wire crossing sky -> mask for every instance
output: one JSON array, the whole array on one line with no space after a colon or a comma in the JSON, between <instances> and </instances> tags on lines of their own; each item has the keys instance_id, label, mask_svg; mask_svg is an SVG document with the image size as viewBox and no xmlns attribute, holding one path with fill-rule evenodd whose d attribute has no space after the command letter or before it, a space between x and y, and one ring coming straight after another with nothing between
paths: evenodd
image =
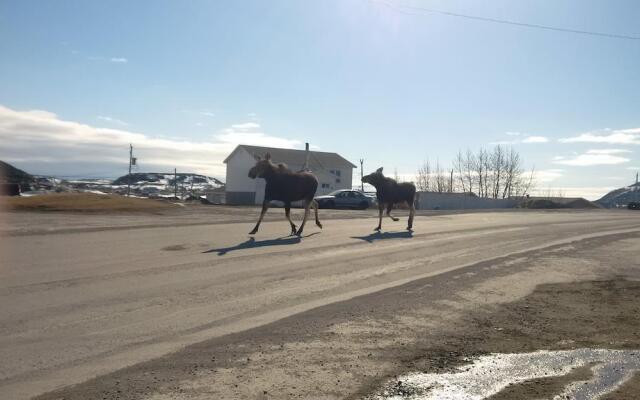
<instances>
[{"instance_id":1,"label":"wire crossing sky","mask_svg":"<svg viewBox=\"0 0 640 400\"><path fill-rule=\"evenodd\" d=\"M636 36L601 32L582 30L528 23L485 17L464 14L415 6L406 5L390 1L376 0L370 0L370 1L386 5L394 10L410 15L426 15L432 13L487 22L525 27L530 28L570 33L605 37L617 39L634 40L640 40L640 36ZM420 11L424 13L418 13L408 12L405 10Z\"/></svg>"}]
</instances>

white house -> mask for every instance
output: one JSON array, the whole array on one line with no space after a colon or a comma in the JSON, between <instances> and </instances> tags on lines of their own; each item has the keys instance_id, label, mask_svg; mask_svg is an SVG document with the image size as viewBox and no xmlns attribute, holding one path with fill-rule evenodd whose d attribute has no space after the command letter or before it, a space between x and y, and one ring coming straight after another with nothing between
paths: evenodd
<instances>
[{"instance_id":1,"label":"white house","mask_svg":"<svg viewBox=\"0 0 640 400\"><path fill-rule=\"evenodd\" d=\"M322 195L338 189L352 189L352 172L355 165L336 153L312 151L298 150L245 145L238 145L224 161L227 166L226 171L226 204L261 204L264 197L265 179L252 179L248 177L248 171L256 164L256 157L270 153L272 162L285 164L294 171L302 170L308 157L308 169L318 178L319 184L316 195Z\"/></svg>"}]
</instances>

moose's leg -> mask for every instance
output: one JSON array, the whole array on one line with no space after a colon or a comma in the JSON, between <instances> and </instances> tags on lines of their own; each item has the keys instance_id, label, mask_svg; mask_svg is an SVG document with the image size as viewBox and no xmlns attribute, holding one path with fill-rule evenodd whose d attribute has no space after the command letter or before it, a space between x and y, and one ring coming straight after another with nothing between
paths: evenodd
<instances>
[{"instance_id":1,"label":"moose's leg","mask_svg":"<svg viewBox=\"0 0 640 400\"><path fill-rule=\"evenodd\" d=\"M291 219L290 214L291 207L291 203L290 202L286 202L285 205L285 213L286 217L289 222L291 226L291 235L294 235L296 232L296 226Z\"/></svg>"},{"instance_id":2,"label":"moose's leg","mask_svg":"<svg viewBox=\"0 0 640 400\"><path fill-rule=\"evenodd\" d=\"M309 214L309 209L313 199L311 201L307 200L304 201L304 209L305 209L304 213L304 217L302 222L296 234L297 236L301 236Z\"/></svg>"},{"instance_id":3,"label":"moose's leg","mask_svg":"<svg viewBox=\"0 0 640 400\"><path fill-rule=\"evenodd\" d=\"M408 222L407 230L411 231L412 230L412 226L415 213L415 205L412 201L410 204L410 210Z\"/></svg>"},{"instance_id":4,"label":"moose's leg","mask_svg":"<svg viewBox=\"0 0 640 400\"><path fill-rule=\"evenodd\" d=\"M318 216L318 202L315 200L313 200L312 205L315 211L315 221L317 226L321 229L323 228Z\"/></svg>"},{"instance_id":5,"label":"moose's leg","mask_svg":"<svg viewBox=\"0 0 640 400\"><path fill-rule=\"evenodd\" d=\"M378 231L382 230L381 229L382 217L384 209L384 203L380 202L379 203L379 222L378 226L373 230Z\"/></svg>"},{"instance_id":6,"label":"moose's leg","mask_svg":"<svg viewBox=\"0 0 640 400\"><path fill-rule=\"evenodd\" d=\"M264 199L262 206L262 210L258 221L254 228L249 234L255 234L258 230L262 220L268 208L269 204L269 200Z\"/></svg>"},{"instance_id":7,"label":"moose's leg","mask_svg":"<svg viewBox=\"0 0 640 400\"><path fill-rule=\"evenodd\" d=\"M399 219L397 217L393 217L390 213L393 207L393 203L389 203L387 206L386 215L394 221L398 221Z\"/></svg>"}]
</instances>

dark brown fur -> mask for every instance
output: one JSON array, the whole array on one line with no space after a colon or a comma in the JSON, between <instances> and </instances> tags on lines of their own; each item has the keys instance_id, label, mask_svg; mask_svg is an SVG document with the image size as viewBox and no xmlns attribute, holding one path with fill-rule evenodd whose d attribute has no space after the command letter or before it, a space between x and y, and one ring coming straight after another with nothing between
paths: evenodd
<instances>
[{"instance_id":1,"label":"dark brown fur","mask_svg":"<svg viewBox=\"0 0 640 400\"><path fill-rule=\"evenodd\" d=\"M415 198L416 188L413 183L398 183L393 179L384 176L382 172L382 167L375 172L365 176L361 180L372 185L376 188L376 196L378 201L379 213L379 223L375 230L377 231L381 230L382 217L383 211L386 206L386 213L393 221L398 221L398 218L391 216L390 212L394 205L406 203L410 209L407 230L411 231L415 212L415 207L414 202Z\"/></svg>"},{"instance_id":2,"label":"dark brown fur","mask_svg":"<svg viewBox=\"0 0 640 400\"><path fill-rule=\"evenodd\" d=\"M289 169L285 164L273 164L270 160L270 154L267 153L263 159L258 157L256 165L250 169L248 176L253 179L258 178L262 178L266 180L265 194L260 217L256 225L250 234L255 234L258 230L261 222L268 208L270 201L275 200L284 202L285 212L286 217L291 226L291 234L301 235L309 213L310 206L314 206L316 225L321 228L323 227L318 218L318 203L313 199L318 185L318 179L311 173L306 171L294 172ZM291 203L296 201L303 201L305 211L304 218L300 227L296 232L296 225L292 221L290 215Z\"/></svg>"}]
</instances>

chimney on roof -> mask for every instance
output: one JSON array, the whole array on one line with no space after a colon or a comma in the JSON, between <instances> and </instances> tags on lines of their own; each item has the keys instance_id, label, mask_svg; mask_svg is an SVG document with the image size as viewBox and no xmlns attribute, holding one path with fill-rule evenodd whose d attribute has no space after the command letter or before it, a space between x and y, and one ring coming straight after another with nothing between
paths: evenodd
<instances>
[{"instance_id":1,"label":"chimney on roof","mask_svg":"<svg viewBox=\"0 0 640 400\"><path fill-rule=\"evenodd\" d=\"M304 165L303 170L308 170L309 158L309 144L307 141L305 144L305 161Z\"/></svg>"}]
</instances>

